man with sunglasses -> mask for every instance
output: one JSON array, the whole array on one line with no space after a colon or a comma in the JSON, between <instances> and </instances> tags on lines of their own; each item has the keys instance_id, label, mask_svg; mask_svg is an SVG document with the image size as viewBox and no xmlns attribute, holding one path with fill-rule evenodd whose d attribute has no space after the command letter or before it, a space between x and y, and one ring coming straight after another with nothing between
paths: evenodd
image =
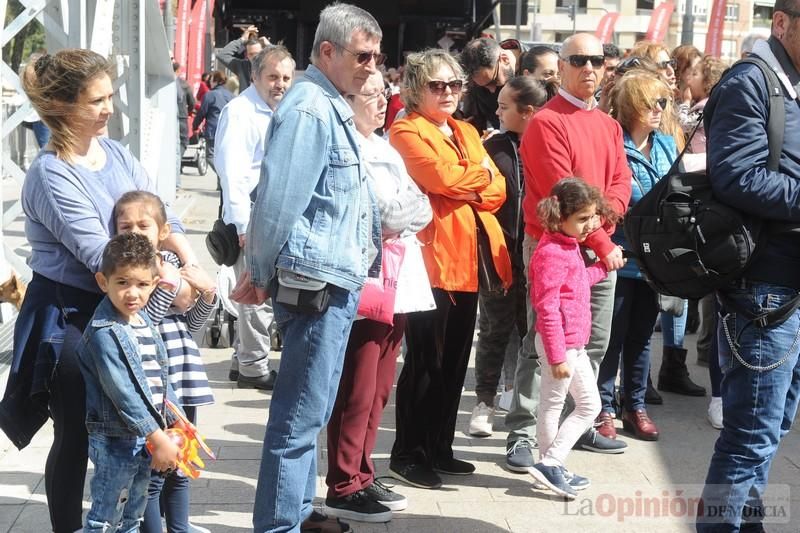
<instances>
[{"instance_id":1,"label":"man with sunglasses","mask_svg":"<svg viewBox=\"0 0 800 533\"><path fill-rule=\"evenodd\" d=\"M274 317L284 340L280 369L271 399L254 506L253 520L255 532L302 531L350 532L348 525L311 509L316 485L316 438L330 417L338 387L348 338L365 278L379 276L380 216L367 183L351 107L342 94L360 94L366 82L385 58L380 52L382 33L375 19L366 10L340 2L322 9L311 52L311 65L282 100L270 121L260 178L247 232L246 252L253 285L267 289L273 300Z\"/></svg>"},{"instance_id":2,"label":"man with sunglasses","mask_svg":"<svg viewBox=\"0 0 800 533\"><path fill-rule=\"evenodd\" d=\"M500 90L510 78L515 76L517 64L517 57L513 50L504 48L493 38L479 38L469 42L461 52L460 61L470 84L468 91L464 94L463 107L465 118L481 132L489 128L499 129L499 120L496 114L498 105L497 100Z\"/></svg>"},{"instance_id":3,"label":"man with sunglasses","mask_svg":"<svg viewBox=\"0 0 800 533\"><path fill-rule=\"evenodd\" d=\"M776 0L769 39L755 43L751 54L765 61L781 81L782 95L770 98L769 84L759 66L742 62L733 66L713 90L706 106L706 121L708 174L716 198L755 219L781 222L781 229L762 230L758 243L759 251L741 278L717 295L721 302L719 361L723 373L722 396L724 426L714 447L703 493L703 501L696 525L698 532L764 531L762 521L766 522L775 503L764 499L769 471L782 438L789 432L800 401L800 345L796 339L800 330L800 309L790 310L786 321L761 328L752 315L775 309L793 300L800 290L800 236L796 228L800 223L800 141L798 91L800 84L800 0ZM768 117L779 106L785 109L784 135L777 171L768 168L769 152ZM788 513L788 507L780 507L776 508Z\"/></svg>"},{"instance_id":4,"label":"man with sunglasses","mask_svg":"<svg viewBox=\"0 0 800 533\"><path fill-rule=\"evenodd\" d=\"M615 211L624 214L631 194L631 174L625 155L621 126L597 107L594 94L603 74L604 62L603 49L599 40L591 34L576 34L565 41L559 59L561 82L560 92L533 117L523 137L521 150L525 179L525 196L523 202L525 225L523 256L526 271L543 229L536 213L539 201L549 195L554 184L566 177L575 176L598 188ZM508 430L506 464L511 471L528 472L533 465L532 450L535 446L541 369L535 347L535 313L530 306L528 312L529 329L519 354L511 409L505 419ZM592 288L591 300L593 323L587 351L596 375L609 342L616 276L614 271L624 265L621 250L610 240L614 225L606 224L586 238L582 248L587 264L602 260L609 271L609 277ZM619 440L605 438L591 427L576 444L577 448L602 453L621 453L627 445Z\"/></svg>"}]
</instances>

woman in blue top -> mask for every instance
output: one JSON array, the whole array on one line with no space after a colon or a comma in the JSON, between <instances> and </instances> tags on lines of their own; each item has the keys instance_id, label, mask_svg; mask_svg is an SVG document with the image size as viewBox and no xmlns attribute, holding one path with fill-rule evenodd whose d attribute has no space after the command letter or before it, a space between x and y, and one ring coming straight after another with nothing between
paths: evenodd
<instances>
[{"instance_id":1,"label":"woman in blue top","mask_svg":"<svg viewBox=\"0 0 800 533\"><path fill-rule=\"evenodd\" d=\"M614 411L614 387L621 354L623 367L624 411L622 418L624 428L643 440L658 440L658 430L647 414L644 400L650 363L650 340L659 311L656 295L644 280L636 262L632 260L618 272L611 332L609 346L599 369L598 382L602 403L598 432L609 438L617 437L612 415ZM661 130L663 116L671 111L671 89L657 74L642 70L634 70L625 74L616 84L612 93L612 115L622 125L627 159L632 172L632 192L629 206L635 205L669 169L677 155L675 139ZM627 243L620 225L611 239L624 247Z\"/></svg>"},{"instance_id":2,"label":"woman in blue top","mask_svg":"<svg viewBox=\"0 0 800 533\"><path fill-rule=\"evenodd\" d=\"M90 50L66 49L53 55L45 54L26 70L22 84L35 110L53 133L50 140L31 165L24 182L21 201L26 216L25 233L32 249L29 264L34 273L15 325L12 369L0 408L0 427L21 450L50 416L54 423L54 441L47 460L45 473L46 491L52 526L56 533L76 531L82 527L82 499L87 463L88 442L85 421L85 394L76 351L77 343L102 296L93 274L99 270L103 251L114 228L112 212L116 200L130 189L157 191L140 164L125 147L106 137L108 121L113 112L111 75L115 64ZM196 263L177 217L170 215L172 234L166 247L176 252L185 263Z\"/></svg>"},{"instance_id":3,"label":"woman in blue top","mask_svg":"<svg viewBox=\"0 0 800 533\"><path fill-rule=\"evenodd\" d=\"M227 77L222 71L215 71L210 74L209 82L211 89L204 97L201 105L193 120L193 130L197 130L205 119L205 127L203 131L203 135L206 140L206 157L210 165L214 168L213 161L216 130L220 114L227 103L235 97L226 87Z\"/></svg>"}]
</instances>

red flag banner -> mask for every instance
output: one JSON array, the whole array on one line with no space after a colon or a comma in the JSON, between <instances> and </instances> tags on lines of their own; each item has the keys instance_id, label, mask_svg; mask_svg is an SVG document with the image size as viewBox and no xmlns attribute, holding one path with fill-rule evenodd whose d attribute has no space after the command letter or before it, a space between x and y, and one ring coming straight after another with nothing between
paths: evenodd
<instances>
[{"instance_id":1,"label":"red flag banner","mask_svg":"<svg viewBox=\"0 0 800 533\"><path fill-rule=\"evenodd\" d=\"M725 17L727 5L727 0L714 0L712 7L708 25L708 30L705 45L705 54L714 57L720 57L722 54L722 46Z\"/></svg>"},{"instance_id":2,"label":"red flag banner","mask_svg":"<svg viewBox=\"0 0 800 533\"><path fill-rule=\"evenodd\" d=\"M660 4L653 10L645 39L656 42L662 42L666 35L668 29L671 16L674 10L674 3L668 1Z\"/></svg>"},{"instance_id":3,"label":"red flag banner","mask_svg":"<svg viewBox=\"0 0 800 533\"><path fill-rule=\"evenodd\" d=\"M601 19L595 33L596 37L603 43L609 43L613 41L613 35L616 22L620 15L618 12L607 12Z\"/></svg>"},{"instance_id":4,"label":"red flag banner","mask_svg":"<svg viewBox=\"0 0 800 533\"><path fill-rule=\"evenodd\" d=\"M178 5L176 21L176 29L173 56L175 61L181 64L184 71L187 67L188 51L189 15L191 0L179 0Z\"/></svg>"},{"instance_id":5,"label":"red flag banner","mask_svg":"<svg viewBox=\"0 0 800 533\"><path fill-rule=\"evenodd\" d=\"M205 52L205 44L207 17L207 0L196 0L192 9L191 24L189 36L187 75L186 80L192 88L193 94L196 94L200 83L204 65L203 56Z\"/></svg>"}]
</instances>

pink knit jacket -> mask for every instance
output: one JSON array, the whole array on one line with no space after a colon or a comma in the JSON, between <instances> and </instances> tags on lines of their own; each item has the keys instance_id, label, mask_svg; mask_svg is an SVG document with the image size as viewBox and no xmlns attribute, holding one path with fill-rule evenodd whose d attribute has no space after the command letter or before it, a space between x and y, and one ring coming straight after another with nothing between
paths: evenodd
<instances>
[{"instance_id":1,"label":"pink knit jacket","mask_svg":"<svg viewBox=\"0 0 800 533\"><path fill-rule=\"evenodd\" d=\"M536 312L536 331L541 337L549 364L554 365L566 361L566 349L576 349L585 346L589 339L591 328L591 318L590 298L591 286L605 278L607 274L605 264L599 261L587 267L581 255L580 247L576 239L561 233L544 232L535 250L530 264L529 277L532 281L532 302Z\"/></svg>"}]
</instances>

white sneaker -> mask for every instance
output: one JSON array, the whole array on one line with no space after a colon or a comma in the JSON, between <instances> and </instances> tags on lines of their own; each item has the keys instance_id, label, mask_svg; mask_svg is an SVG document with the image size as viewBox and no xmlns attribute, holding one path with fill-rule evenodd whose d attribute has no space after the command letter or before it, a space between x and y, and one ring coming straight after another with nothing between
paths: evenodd
<instances>
[{"instance_id":1,"label":"white sneaker","mask_svg":"<svg viewBox=\"0 0 800 533\"><path fill-rule=\"evenodd\" d=\"M488 437L492 435L493 427L492 420L494 409L481 402L473 409L469 424L469 434L478 437Z\"/></svg>"},{"instance_id":2,"label":"white sneaker","mask_svg":"<svg viewBox=\"0 0 800 533\"><path fill-rule=\"evenodd\" d=\"M722 401L721 397L712 397L708 409L708 420L713 428L718 429L723 429L723 414Z\"/></svg>"},{"instance_id":3,"label":"white sneaker","mask_svg":"<svg viewBox=\"0 0 800 533\"><path fill-rule=\"evenodd\" d=\"M189 522L188 525L189 527L188 532L191 533L210 533L212 532L208 529L204 527Z\"/></svg>"},{"instance_id":4,"label":"white sneaker","mask_svg":"<svg viewBox=\"0 0 800 533\"><path fill-rule=\"evenodd\" d=\"M510 411L511 404L513 395L513 389L503 391L500 395L497 405L499 410Z\"/></svg>"}]
</instances>

